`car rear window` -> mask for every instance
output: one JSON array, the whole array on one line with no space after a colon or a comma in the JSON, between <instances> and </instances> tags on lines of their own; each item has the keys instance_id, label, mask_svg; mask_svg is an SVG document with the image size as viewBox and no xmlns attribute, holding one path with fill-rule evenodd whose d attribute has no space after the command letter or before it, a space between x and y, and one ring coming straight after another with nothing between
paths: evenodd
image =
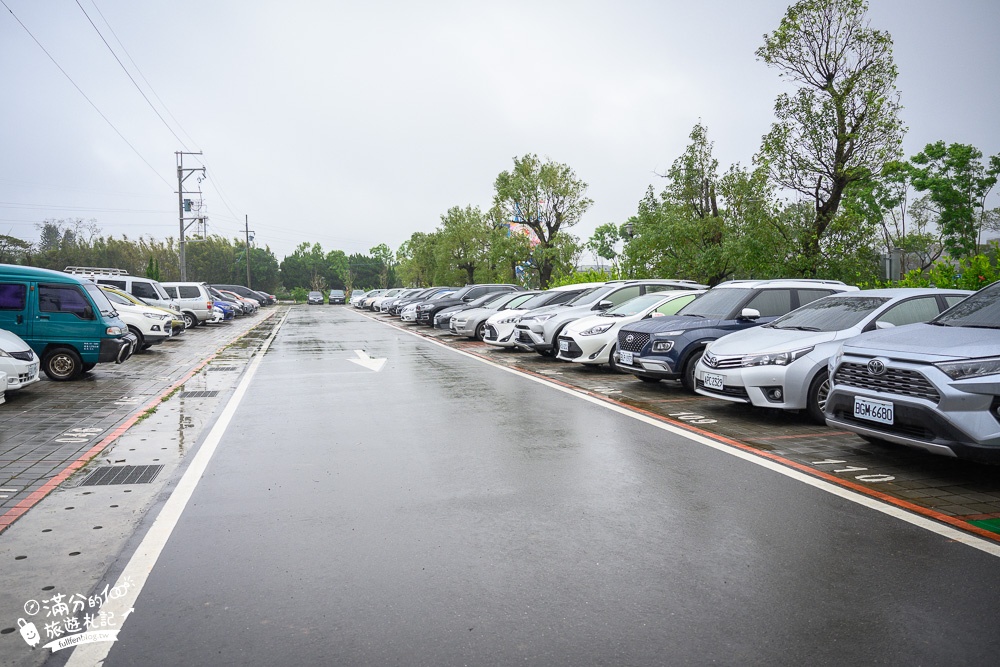
<instances>
[{"instance_id":1,"label":"car rear window","mask_svg":"<svg viewBox=\"0 0 1000 667\"><path fill-rule=\"evenodd\" d=\"M197 286L178 286L178 291L181 298L199 298L202 296L200 291Z\"/></svg>"}]
</instances>

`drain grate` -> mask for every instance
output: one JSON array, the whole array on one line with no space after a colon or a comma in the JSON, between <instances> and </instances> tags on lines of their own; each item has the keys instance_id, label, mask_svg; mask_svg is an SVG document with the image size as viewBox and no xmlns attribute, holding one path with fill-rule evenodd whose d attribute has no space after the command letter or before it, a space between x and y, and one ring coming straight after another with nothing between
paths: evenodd
<instances>
[{"instance_id":1,"label":"drain grate","mask_svg":"<svg viewBox=\"0 0 1000 667\"><path fill-rule=\"evenodd\" d=\"M215 371L236 371L238 367L234 366L210 366L208 370Z\"/></svg>"},{"instance_id":2,"label":"drain grate","mask_svg":"<svg viewBox=\"0 0 1000 667\"><path fill-rule=\"evenodd\" d=\"M160 465L126 465L124 466L102 466L97 468L81 482L81 486L112 485L139 484L146 484L152 482L164 466Z\"/></svg>"},{"instance_id":3,"label":"drain grate","mask_svg":"<svg viewBox=\"0 0 1000 667\"><path fill-rule=\"evenodd\" d=\"M207 398L214 397L218 396L220 392L212 390L213 391L191 391L181 392L180 396L183 398Z\"/></svg>"}]
</instances>

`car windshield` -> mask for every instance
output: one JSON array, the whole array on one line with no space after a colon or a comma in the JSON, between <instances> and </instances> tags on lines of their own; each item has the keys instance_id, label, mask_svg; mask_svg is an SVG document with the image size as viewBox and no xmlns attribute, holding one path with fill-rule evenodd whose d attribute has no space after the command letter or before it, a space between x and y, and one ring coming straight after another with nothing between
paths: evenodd
<instances>
[{"instance_id":1,"label":"car windshield","mask_svg":"<svg viewBox=\"0 0 1000 667\"><path fill-rule=\"evenodd\" d=\"M610 317L626 317L635 315L646 310L663 301L664 297L663 293L652 293L641 295L616 306L604 312L603 315Z\"/></svg>"},{"instance_id":2,"label":"car windshield","mask_svg":"<svg viewBox=\"0 0 1000 667\"><path fill-rule=\"evenodd\" d=\"M551 292L542 292L544 293L537 294L523 302L516 308L529 310L543 306L551 300L555 295Z\"/></svg>"},{"instance_id":3,"label":"car windshield","mask_svg":"<svg viewBox=\"0 0 1000 667\"><path fill-rule=\"evenodd\" d=\"M931 321L930 324L942 326L984 328L1000 329L1000 282L997 282L960 302Z\"/></svg>"},{"instance_id":4,"label":"car windshield","mask_svg":"<svg viewBox=\"0 0 1000 667\"><path fill-rule=\"evenodd\" d=\"M151 285L160 299L165 299L169 300L170 298L169 294L165 290L159 283L155 282Z\"/></svg>"},{"instance_id":5,"label":"car windshield","mask_svg":"<svg viewBox=\"0 0 1000 667\"><path fill-rule=\"evenodd\" d=\"M451 291L444 291L430 298L430 300L438 300L452 296L455 293Z\"/></svg>"},{"instance_id":6,"label":"car windshield","mask_svg":"<svg viewBox=\"0 0 1000 667\"><path fill-rule=\"evenodd\" d=\"M515 293L514 295L508 294L505 295L509 300L504 303L493 303L494 306L498 305L505 306L510 309L521 308L523 304L527 303L539 295L535 293Z\"/></svg>"},{"instance_id":7,"label":"car windshield","mask_svg":"<svg viewBox=\"0 0 1000 667\"><path fill-rule=\"evenodd\" d=\"M724 289L712 289L707 292L687 306L678 311L678 315L685 316L700 317L710 319L726 319L730 314L753 290L749 288L726 288Z\"/></svg>"},{"instance_id":8,"label":"car windshield","mask_svg":"<svg viewBox=\"0 0 1000 667\"><path fill-rule=\"evenodd\" d=\"M469 307L482 307L494 301L498 301L508 295L505 293L501 293L491 292L463 305Z\"/></svg>"},{"instance_id":9,"label":"car windshield","mask_svg":"<svg viewBox=\"0 0 1000 667\"><path fill-rule=\"evenodd\" d=\"M117 314L114 308L102 290L97 285L84 281L84 288L90 296L103 316L114 316Z\"/></svg>"},{"instance_id":10,"label":"car windshield","mask_svg":"<svg viewBox=\"0 0 1000 667\"><path fill-rule=\"evenodd\" d=\"M846 330L856 325L868 315L890 300L890 297L848 296L829 296L812 302L766 325L771 328L824 332L830 332Z\"/></svg>"},{"instance_id":11,"label":"car windshield","mask_svg":"<svg viewBox=\"0 0 1000 667\"><path fill-rule=\"evenodd\" d=\"M576 297L567 303L568 306L587 305L596 301L614 289L618 285L605 285L587 289L581 293Z\"/></svg>"}]
</instances>

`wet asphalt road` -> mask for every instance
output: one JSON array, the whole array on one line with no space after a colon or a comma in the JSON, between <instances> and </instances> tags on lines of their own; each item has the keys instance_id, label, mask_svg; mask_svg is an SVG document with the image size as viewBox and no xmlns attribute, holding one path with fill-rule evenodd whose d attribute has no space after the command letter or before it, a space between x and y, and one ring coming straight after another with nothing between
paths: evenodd
<instances>
[{"instance_id":1,"label":"wet asphalt road","mask_svg":"<svg viewBox=\"0 0 1000 667\"><path fill-rule=\"evenodd\" d=\"M999 644L994 625L1000 614L1000 565L996 558L782 475L370 320L343 308L293 308L104 665L160 664L267 665L279 664L390 665L532 664L536 665L787 664L993 664ZM351 362L356 349L389 362L377 373Z\"/></svg>"}]
</instances>

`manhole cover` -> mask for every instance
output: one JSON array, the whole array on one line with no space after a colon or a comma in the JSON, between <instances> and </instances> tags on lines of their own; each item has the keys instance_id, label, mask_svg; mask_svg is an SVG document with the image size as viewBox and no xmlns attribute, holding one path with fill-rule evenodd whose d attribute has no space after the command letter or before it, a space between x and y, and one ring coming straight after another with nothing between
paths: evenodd
<instances>
[{"instance_id":1,"label":"manhole cover","mask_svg":"<svg viewBox=\"0 0 1000 667\"><path fill-rule=\"evenodd\" d=\"M139 484L146 484L152 482L164 466L160 465L127 465L125 466L102 466L97 468L81 482L81 486L112 485Z\"/></svg>"}]
</instances>

